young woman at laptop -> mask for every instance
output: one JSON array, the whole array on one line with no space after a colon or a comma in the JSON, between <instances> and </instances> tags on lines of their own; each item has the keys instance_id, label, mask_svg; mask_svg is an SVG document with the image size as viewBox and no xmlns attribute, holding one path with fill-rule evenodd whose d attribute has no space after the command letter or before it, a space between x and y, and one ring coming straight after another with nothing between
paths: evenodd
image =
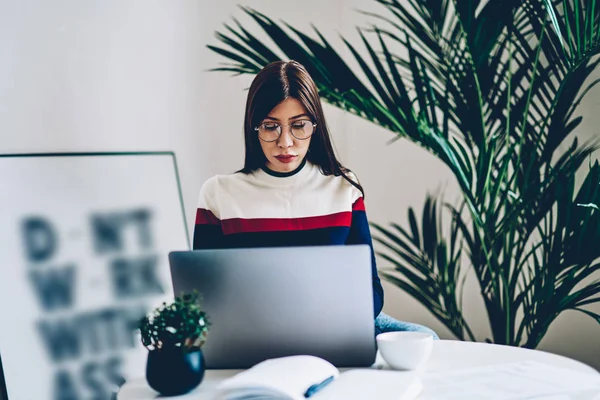
<instances>
[{"instance_id":1,"label":"young woman at laptop","mask_svg":"<svg viewBox=\"0 0 600 400\"><path fill-rule=\"evenodd\" d=\"M244 125L245 139L245 160L243 169L231 175L218 175L207 180L201 188L195 224L193 249L351 244L367 244L371 246L375 325L376 333L405 330L429 332L438 337L431 329L420 325L398 321L381 312L384 300L383 290L378 276L364 200L364 192L356 176L336 159L316 86L306 69L295 61L271 63L257 74L250 87L247 99Z\"/></svg>"}]
</instances>

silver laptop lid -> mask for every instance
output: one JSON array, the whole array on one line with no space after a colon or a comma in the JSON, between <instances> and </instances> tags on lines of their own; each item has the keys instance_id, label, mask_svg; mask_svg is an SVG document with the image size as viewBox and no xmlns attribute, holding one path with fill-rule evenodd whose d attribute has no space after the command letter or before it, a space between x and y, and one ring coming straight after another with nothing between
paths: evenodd
<instances>
[{"instance_id":1,"label":"silver laptop lid","mask_svg":"<svg viewBox=\"0 0 600 400\"><path fill-rule=\"evenodd\" d=\"M242 369L250 367L266 359L290 355L306 354L321 357L338 367L354 367L369 366L374 363L376 352L374 325L370 248L366 245L326 246L226 249L171 252L169 256L174 294L178 295L198 289L202 298L202 306L206 311L212 324L203 350L208 368Z\"/></svg>"}]
</instances>

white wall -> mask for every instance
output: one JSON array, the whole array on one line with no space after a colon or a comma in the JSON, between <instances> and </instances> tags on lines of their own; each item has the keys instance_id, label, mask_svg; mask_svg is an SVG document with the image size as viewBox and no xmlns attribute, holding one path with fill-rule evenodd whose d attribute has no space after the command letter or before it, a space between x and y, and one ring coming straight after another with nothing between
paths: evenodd
<instances>
[{"instance_id":1,"label":"white wall","mask_svg":"<svg viewBox=\"0 0 600 400\"><path fill-rule=\"evenodd\" d=\"M188 222L193 221L197 193L203 181L213 174L232 172L241 166L243 161L242 127L245 95L251 76L231 77L225 73L205 72L224 60L205 48L206 44L218 44L212 33L235 15L249 27L256 27L236 6L237 1L225 0L203 4L199 1L117 0L93 1L57 0L50 2L39 0L22 0L0 3L0 153L63 151L107 151L174 150L177 155ZM384 224L392 220L405 225L407 206L414 206L419 213L426 192L445 188L446 200L456 200L457 190L451 175L436 159L406 141L385 145L392 136L380 128L326 105L325 110L341 160L358 174L367 192L367 206L371 220ZM376 7L375 2L353 0L287 2L268 0L248 0L243 3L306 30L313 22L345 57L348 53L341 44L337 33L345 35L361 48L355 25L367 21L355 10ZM540 347L545 350L571 356L600 368L600 345L597 339L598 324L583 315L568 313L558 319ZM452 337L425 309L400 290L385 282L386 300L385 311L396 317L429 325L446 338ZM487 320L475 284L469 284L465 301L466 315L481 339L488 334ZM581 130L590 136L595 135L600 118L596 111L600 95L594 94L582 107L587 119Z\"/></svg>"}]
</instances>

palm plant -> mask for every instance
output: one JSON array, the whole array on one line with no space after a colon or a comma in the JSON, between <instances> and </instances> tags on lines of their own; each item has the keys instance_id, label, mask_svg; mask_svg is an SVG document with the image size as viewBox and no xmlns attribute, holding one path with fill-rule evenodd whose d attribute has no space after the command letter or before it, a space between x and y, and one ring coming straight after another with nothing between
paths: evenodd
<instances>
[{"instance_id":1,"label":"palm plant","mask_svg":"<svg viewBox=\"0 0 600 400\"><path fill-rule=\"evenodd\" d=\"M597 161L586 166L599 141L580 143L574 135L583 118L575 114L582 99L600 80L588 81L600 60L600 0L376 0L383 14L368 13L374 22L373 26L358 30L365 52L361 54L347 39L342 38L365 78L360 79L316 27L313 38L286 23L284 28L265 15L249 8L242 8L279 48L271 49L236 20L216 35L222 46L207 46L230 61L213 70L253 75L270 62L284 58L296 60L306 66L318 85L323 100L385 128L399 138L406 138L440 158L456 177L461 195L460 204L439 206L441 198L428 196L419 222L413 209L408 210L409 227L373 225L380 255L394 266L381 274L428 308L458 339L476 339L462 313L462 289L467 272L475 274L490 322L492 336L490 342L536 348L556 317L565 310L579 310L600 322L600 316L589 309L590 304L600 302L600 285L596 273L600 268L600 167ZM443 216L450 216L450 227L443 227ZM582 182L576 183L577 172L586 174Z\"/></svg>"}]
</instances>

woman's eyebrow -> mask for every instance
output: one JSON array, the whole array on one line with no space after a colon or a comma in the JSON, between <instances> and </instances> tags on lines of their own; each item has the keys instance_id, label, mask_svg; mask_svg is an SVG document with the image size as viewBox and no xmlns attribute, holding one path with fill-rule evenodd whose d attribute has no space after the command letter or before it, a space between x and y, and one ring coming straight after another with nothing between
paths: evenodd
<instances>
[{"instance_id":1,"label":"woman's eyebrow","mask_svg":"<svg viewBox=\"0 0 600 400\"><path fill-rule=\"evenodd\" d=\"M309 117L309 115L305 113L301 114L294 116L288 119L296 119L300 117Z\"/></svg>"},{"instance_id":2,"label":"woman's eyebrow","mask_svg":"<svg viewBox=\"0 0 600 400\"><path fill-rule=\"evenodd\" d=\"M298 119L296 118L304 117L308 117L309 115L305 113L290 117L289 120ZM280 121L279 119L274 117L268 116L266 116L265 119L268 119L276 121Z\"/></svg>"}]
</instances>

